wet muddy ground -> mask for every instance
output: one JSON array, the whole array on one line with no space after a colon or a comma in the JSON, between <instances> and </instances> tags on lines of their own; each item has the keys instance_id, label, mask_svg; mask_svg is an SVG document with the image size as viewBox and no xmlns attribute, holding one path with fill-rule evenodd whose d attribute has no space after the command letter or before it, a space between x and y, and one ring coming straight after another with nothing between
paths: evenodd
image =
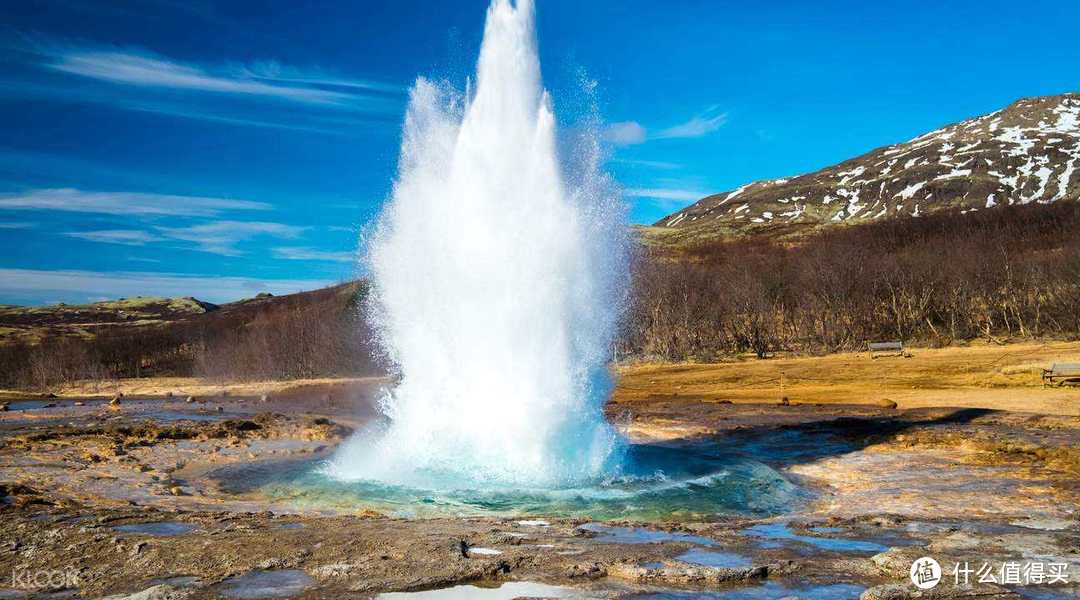
<instances>
[{"instance_id":1,"label":"wet muddy ground","mask_svg":"<svg viewBox=\"0 0 1080 600\"><path fill-rule=\"evenodd\" d=\"M645 522L540 514L407 518L358 506L302 503L236 485L220 474L326 456L369 417L378 382L312 388L293 395L122 398L115 405L102 400L34 398L10 402L0 421L0 598L44 597L219 598L709 598L1080 598L1080 418L945 407L900 411L872 406L736 404L668 399L611 404L609 414L637 442L672 447L706 447L763 461L807 493L798 501L763 514L732 513ZM909 579L913 561L927 555L942 568L940 584L921 593Z\"/></svg>"}]
</instances>

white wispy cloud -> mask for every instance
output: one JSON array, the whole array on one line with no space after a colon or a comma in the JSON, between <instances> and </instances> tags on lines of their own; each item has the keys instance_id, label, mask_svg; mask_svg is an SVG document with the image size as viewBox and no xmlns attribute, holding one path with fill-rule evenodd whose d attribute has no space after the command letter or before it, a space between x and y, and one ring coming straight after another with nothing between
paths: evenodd
<instances>
[{"instance_id":1,"label":"white wispy cloud","mask_svg":"<svg viewBox=\"0 0 1080 600\"><path fill-rule=\"evenodd\" d=\"M653 132L636 121L628 121L613 123L604 128L603 134L604 140L616 146L624 146L641 144L651 140L701 137L709 134L721 128L727 122L728 114L720 111L718 106L713 106L684 122Z\"/></svg>"},{"instance_id":2,"label":"white wispy cloud","mask_svg":"<svg viewBox=\"0 0 1080 600\"><path fill-rule=\"evenodd\" d=\"M67 232L62 234L66 236L93 242L118 244L125 245L140 246L154 242L163 241L164 238L159 237L142 230L99 230L97 231Z\"/></svg>"},{"instance_id":3,"label":"white wispy cloud","mask_svg":"<svg viewBox=\"0 0 1080 600\"><path fill-rule=\"evenodd\" d=\"M716 131L726 123L728 117L727 113L719 112L719 106L713 106L704 112L683 123L664 129L652 135L652 139L689 138L700 137Z\"/></svg>"},{"instance_id":4,"label":"white wispy cloud","mask_svg":"<svg viewBox=\"0 0 1080 600\"><path fill-rule=\"evenodd\" d=\"M65 236L92 242L138 246L157 243L182 242L194 244L196 250L230 256L240 255L237 244L260 236L287 239L297 238L307 227L264 221L247 221L220 218L238 211L264 211L274 208L266 203L235 199L127 192L93 192L67 188L33 190L23 193L0 195L0 210L34 210L100 214L144 221L149 229L119 228L60 232ZM159 223L161 218L200 219L217 219L180 226ZM0 228L21 228L29 224L12 223L7 227L0 222Z\"/></svg>"},{"instance_id":5,"label":"white wispy cloud","mask_svg":"<svg viewBox=\"0 0 1080 600\"><path fill-rule=\"evenodd\" d=\"M304 260L327 261L348 263L356 261L356 253L345 251L326 251L303 247L278 247L273 249L274 256L278 258L289 260Z\"/></svg>"},{"instance_id":6,"label":"white wispy cloud","mask_svg":"<svg viewBox=\"0 0 1080 600\"><path fill-rule=\"evenodd\" d=\"M338 92L306 87L274 85L255 80L212 74L199 67L184 64L157 57L114 51L77 51L59 55L48 67L55 70L101 80L134 85L186 89L222 93L255 95L281 98L295 101L326 104L343 102L349 95Z\"/></svg>"},{"instance_id":7,"label":"white wispy cloud","mask_svg":"<svg viewBox=\"0 0 1080 600\"><path fill-rule=\"evenodd\" d=\"M683 165L672 162L621 158L613 158L610 162L621 164L664 170L674 170L682 168Z\"/></svg>"},{"instance_id":8,"label":"white wispy cloud","mask_svg":"<svg viewBox=\"0 0 1080 600\"><path fill-rule=\"evenodd\" d=\"M372 124L370 120L356 119L337 125L319 123L317 119L309 119L293 121L287 120L276 121L272 120L237 116L233 114L221 114L201 105L189 106L176 102L163 102L159 100L123 99L106 98L100 100L108 105L132 111L245 127L316 133L337 136L355 135L360 126Z\"/></svg>"},{"instance_id":9,"label":"white wispy cloud","mask_svg":"<svg viewBox=\"0 0 1080 600\"><path fill-rule=\"evenodd\" d=\"M90 102L116 109L238 126L316 133L325 135L354 137L369 134L372 127L400 123L395 107L399 102L382 99L373 101L366 111L290 110L267 111L264 103L254 106L223 106L213 102L203 102L200 98L145 96L96 88L72 86L58 86L52 83L0 80L0 94L25 99L67 102Z\"/></svg>"},{"instance_id":10,"label":"white wispy cloud","mask_svg":"<svg viewBox=\"0 0 1080 600\"><path fill-rule=\"evenodd\" d=\"M228 256L237 256L241 254L237 247L238 243L262 236L282 238L296 238L307 228L303 227L271 222L224 221L211 222L185 227L156 227L157 231L167 238L194 243L198 249L206 252Z\"/></svg>"},{"instance_id":11,"label":"white wispy cloud","mask_svg":"<svg viewBox=\"0 0 1080 600\"><path fill-rule=\"evenodd\" d=\"M336 282L319 279L276 279L264 280L242 277L227 277L199 274L184 274L161 272L107 272L76 270L0 269L0 279L3 283L1 292L9 298L58 297L78 301L101 297L129 297L138 295L172 297L193 296L206 301L221 303L253 296L261 291L279 295L320 288Z\"/></svg>"},{"instance_id":12,"label":"white wispy cloud","mask_svg":"<svg viewBox=\"0 0 1080 600\"><path fill-rule=\"evenodd\" d=\"M13 210L45 210L130 216L216 217L229 210L270 210L272 206L265 203L245 200L131 192L98 192L67 188L34 189L20 193L0 195L0 209Z\"/></svg>"},{"instance_id":13,"label":"white wispy cloud","mask_svg":"<svg viewBox=\"0 0 1080 600\"><path fill-rule=\"evenodd\" d=\"M318 67L299 67L265 59L247 64L227 61L195 63L160 54L143 48L81 44L38 35L22 35L11 58L26 66L69 77L34 78L27 69L0 74L0 94L65 102L93 102L120 109L246 126L352 136L354 130L369 130L373 126L399 122L407 91L404 86L346 76ZM80 86L75 77L90 83Z\"/></svg>"},{"instance_id":14,"label":"white wispy cloud","mask_svg":"<svg viewBox=\"0 0 1080 600\"><path fill-rule=\"evenodd\" d=\"M640 198L649 198L669 200L698 200L710 194L695 190L656 188L631 188L624 191L624 194L629 197Z\"/></svg>"},{"instance_id":15,"label":"white wispy cloud","mask_svg":"<svg viewBox=\"0 0 1080 600\"><path fill-rule=\"evenodd\" d=\"M317 68L302 69L271 60L255 61L249 65L241 65L233 69L238 75L253 79L292 84L298 84L324 86L396 94L405 94L408 90L403 86L382 82L341 77Z\"/></svg>"}]
</instances>

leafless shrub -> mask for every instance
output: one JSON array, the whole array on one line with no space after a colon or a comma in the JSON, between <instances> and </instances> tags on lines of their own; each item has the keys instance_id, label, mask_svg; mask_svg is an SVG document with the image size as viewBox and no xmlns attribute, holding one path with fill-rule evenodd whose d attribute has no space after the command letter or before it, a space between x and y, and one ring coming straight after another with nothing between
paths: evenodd
<instances>
[{"instance_id":1,"label":"leafless shrub","mask_svg":"<svg viewBox=\"0 0 1080 600\"><path fill-rule=\"evenodd\" d=\"M1072 202L1048 206L1012 207L966 215L940 214L839 228L793 243L750 239L712 243L677 251L653 251L636 261L634 302L620 345L623 352L667 360L705 360L720 354L752 352L761 358L776 350L827 351L859 349L867 339L898 339L938 345L978 337L996 338L1077 337L1080 331L1080 203Z\"/></svg>"},{"instance_id":2,"label":"leafless shrub","mask_svg":"<svg viewBox=\"0 0 1080 600\"><path fill-rule=\"evenodd\" d=\"M260 298L172 322L143 325L100 325L88 336L50 335L34 345L20 342L0 344L0 386L47 390L78 381L103 381L121 378L160 376L199 376L225 380L286 379L373 374L382 369L373 357L370 335L361 314L366 287L360 282L278 298Z\"/></svg>"}]
</instances>

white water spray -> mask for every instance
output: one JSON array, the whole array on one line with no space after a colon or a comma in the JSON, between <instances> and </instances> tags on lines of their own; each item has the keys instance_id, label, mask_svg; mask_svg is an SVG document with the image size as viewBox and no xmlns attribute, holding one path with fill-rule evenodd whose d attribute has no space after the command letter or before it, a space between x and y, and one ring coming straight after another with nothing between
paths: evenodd
<instances>
[{"instance_id":1,"label":"white water spray","mask_svg":"<svg viewBox=\"0 0 1080 600\"><path fill-rule=\"evenodd\" d=\"M626 253L624 212L607 178L600 174L595 136L575 149L572 160L559 161L551 99L542 86L535 39L533 0L491 0L472 95L464 96L420 78L413 87L405 122L398 179L370 242L369 257L380 338L401 379L383 401L384 420L376 427L358 433L339 452L327 470L335 477L426 487L485 485L553 486L594 479L619 463L620 439L603 417L602 406L611 390L606 365L622 295Z\"/></svg>"}]
</instances>

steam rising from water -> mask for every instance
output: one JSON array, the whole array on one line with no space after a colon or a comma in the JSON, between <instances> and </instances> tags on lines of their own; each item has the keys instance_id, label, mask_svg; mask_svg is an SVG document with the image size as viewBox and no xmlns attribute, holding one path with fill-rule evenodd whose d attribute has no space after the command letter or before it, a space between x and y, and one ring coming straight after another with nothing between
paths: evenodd
<instances>
[{"instance_id":1,"label":"steam rising from water","mask_svg":"<svg viewBox=\"0 0 1080 600\"><path fill-rule=\"evenodd\" d=\"M623 208L599 168L595 137L577 146L570 160L559 161L551 99L542 86L535 40L533 0L491 0L471 97L420 78L413 87L405 122L398 178L371 240L369 256L381 342L401 373L398 385L384 397L381 424L353 436L327 468L336 477L435 488L493 485L552 486L597 479L619 464L622 443L601 412L611 387L605 366L621 300L626 251Z\"/></svg>"}]
</instances>

